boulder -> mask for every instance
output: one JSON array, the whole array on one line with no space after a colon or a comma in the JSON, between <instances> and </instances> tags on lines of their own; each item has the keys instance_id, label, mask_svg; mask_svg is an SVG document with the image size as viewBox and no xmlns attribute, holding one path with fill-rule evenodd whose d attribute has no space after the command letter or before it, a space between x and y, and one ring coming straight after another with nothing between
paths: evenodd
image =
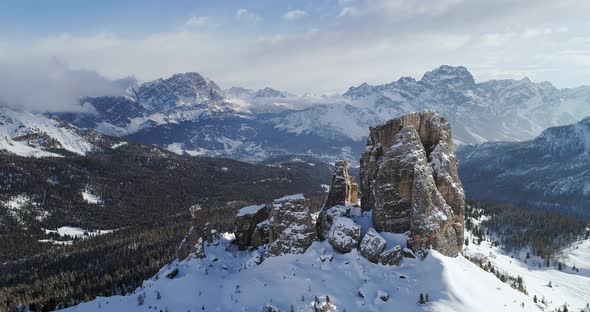
<instances>
[{"instance_id":1,"label":"boulder","mask_svg":"<svg viewBox=\"0 0 590 312\"><path fill-rule=\"evenodd\" d=\"M269 256L275 256L287 254L303 254L315 240L317 236L312 223L312 219L309 208L306 207L303 200L291 200L280 204L275 205L271 211L269 230L269 238L270 244L266 254Z\"/></svg>"},{"instance_id":2,"label":"boulder","mask_svg":"<svg viewBox=\"0 0 590 312\"><path fill-rule=\"evenodd\" d=\"M251 206L243 207L238 211L234 222L235 234L236 238L235 242L240 250L244 250L251 246L251 240L258 224L269 218L269 209L264 205L253 205ZM264 240L261 236L260 240Z\"/></svg>"},{"instance_id":3,"label":"boulder","mask_svg":"<svg viewBox=\"0 0 590 312\"><path fill-rule=\"evenodd\" d=\"M329 241L335 250L345 253L347 253L351 251L358 246L360 238L361 230L361 226L353 221L352 219L345 217L337 217L334 221L330 230Z\"/></svg>"},{"instance_id":4,"label":"boulder","mask_svg":"<svg viewBox=\"0 0 590 312\"><path fill-rule=\"evenodd\" d=\"M379 257L385 248L386 244L386 240L377 232L372 228L367 231L360 243L360 251L363 256L369 260L373 262L378 262Z\"/></svg>"},{"instance_id":5,"label":"boulder","mask_svg":"<svg viewBox=\"0 0 590 312\"><path fill-rule=\"evenodd\" d=\"M400 265L401 262L403 258L403 252L400 246L399 245L384 251L379 255L379 262L384 265L396 266Z\"/></svg>"},{"instance_id":6,"label":"boulder","mask_svg":"<svg viewBox=\"0 0 590 312\"><path fill-rule=\"evenodd\" d=\"M427 254L427 249L431 247L448 256L455 256L462 252L463 238L464 211L465 205L463 188L458 176L456 159L449 125L445 118L434 112L427 111L422 113L410 113L391 120L382 125L370 128L370 133L365 151L361 159L361 177L360 181L361 197L361 207L363 211L372 210L374 226L377 231L385 231L399 233L410 231L409 246L422 256Z\"/></svg>"},{"instance_id":7,"label":"boulder","mask_svg":"<svg viewBox=\"0 0 590 312\"><path fill-rule=\"evenodd\" d=\"M350 214L350 206L335 206L328 208L324 208L320 213L318 217L317 224L316 223L319 238L322 240L326 239L328 236L333 223L336 218L346 216L347 218Z\"/></svg>"}]
</instances>

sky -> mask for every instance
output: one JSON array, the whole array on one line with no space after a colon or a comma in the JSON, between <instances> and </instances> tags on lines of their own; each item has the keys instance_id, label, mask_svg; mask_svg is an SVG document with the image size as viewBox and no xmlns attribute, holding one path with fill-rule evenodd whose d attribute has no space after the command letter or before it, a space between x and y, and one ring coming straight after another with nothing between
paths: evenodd
<instances>
[{"instance_id":1,"label":"sky","mask_svg":"<svg viewBox=\"0 0 590 312\"><path fill-rule=\"evenodd\" d=\"M549 81L559 87L572 87L590 84L590 1L584 0L312 0L209 1L190 0L113 0L91 1L69 0L1 0L0 5L0 70L19 73L19 79L0 78L0 93L18 93L17 82L34 81L50 90L67 83L65 94L79 94L75 89L96 80L97 90L83 89L92 94L118 89L104 84L109 81L131 76L142 82L182 72L197 71L223 87L240 86L256 89L268 86L298 94L309 93L339 93L364 82L379 84L393 81L402 76L421 78L424 73L443 64L465 66L474 74L476 81L528 77L534 81ZM81 72L85 79L76 79Z\"/></svg>"}]
</instances>

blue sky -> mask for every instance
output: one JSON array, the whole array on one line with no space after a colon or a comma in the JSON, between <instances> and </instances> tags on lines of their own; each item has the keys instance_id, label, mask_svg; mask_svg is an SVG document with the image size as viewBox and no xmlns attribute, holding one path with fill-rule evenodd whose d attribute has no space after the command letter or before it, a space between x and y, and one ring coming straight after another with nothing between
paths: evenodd
<instances>
[{"instance_id":1,"label":"blue sky","mask_svg":"<svg viewBox=\"0 0 590 312\"><path fill-rule=\"evenodd\" d=\"M0 4L0 17L3 26L0 30L0 34L5 38L40 37L61 33L78 34L101 33L115 33L126 36L135 36L177 29L193 16L209 17L209 21L226 19L226 21L236 15L237 9L246 9L259 17L256 28L261 31L279 28L288 28L292 26L281 22L284 14L291 10L306 10L315 14L311 17L316 21L321 19L323 14L329 14L330 9L335 9L332 14L338 14L337 1L311 1L308 5L301 1L203 1L177 0L173 1L137 0L118 1L114 0L92 1L70 0L54 0L50 1L38 0L3 0ZM223 23L225 30L230 31L239 25Z\"/></svg>"},{"instance_id":2,"label":"blue sky","mask_svg":"<svg viewBox=\"0 0 590 312\"><path fill-rule=\"evenodd\" d=\"M142 82L180 72L196 71L214 80L223 87L240 86L255 88L270 86L296 93L326 93L343 92L350 86L366 82L374 84L391 82L402 76L412 76L418 79L427 71L444 64L466 66L478 81L509 78L520 79L527 76L534 81L550 81L560 87L590 85L590 0L550 0L371 0L261 1L117 0L90 1L74 0L1 0L0 5L0 69L28 73L31 77L52 76L51 72L40 72L40 68L48 70L54 67L39 65L57 61L68 68L94 71L110 80L132 75Z\"/></svg>"}]
</instances>

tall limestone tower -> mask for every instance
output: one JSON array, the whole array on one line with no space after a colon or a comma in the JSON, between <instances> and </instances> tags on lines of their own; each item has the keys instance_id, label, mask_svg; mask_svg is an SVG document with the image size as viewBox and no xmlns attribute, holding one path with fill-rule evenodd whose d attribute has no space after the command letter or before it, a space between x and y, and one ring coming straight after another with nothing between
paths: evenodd
<instances>
[{"instance_id":1,"label":"tall limestone tower","mask_svg":"<svg viewBox=\"0 0 590 312\"><path fill-rule=\"evenodd\" d=\"M361 206L363 211L372 210L375 230L400 233L411 232L408 244L415 252L426 254L429 246L447 256L455 256L463 251L465 198L463 188L458 176L457 161L454 151L450 128L446 119L435 112L428 111L420 113L410 113L391 120L379 126L371 128L366 148L361 159L360 187L361 191Z\"/></svg>"}]
</instances>

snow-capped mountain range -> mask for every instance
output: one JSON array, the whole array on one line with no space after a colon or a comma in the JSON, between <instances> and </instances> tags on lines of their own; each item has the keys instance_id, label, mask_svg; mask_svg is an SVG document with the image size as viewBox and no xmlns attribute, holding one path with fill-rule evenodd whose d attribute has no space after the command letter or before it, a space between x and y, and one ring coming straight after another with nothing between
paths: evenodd
<instances>
[{"instance_id":1,"label":"snow-capped mountain range","mask_svg":"<svg viewBox=\"0 0 590 312\"><path fill-rule=\"evenodd\" d=\"M531 139L549 127L573 123L590 114L590 86L571 89L558 89L548 82L535 83L526 78L519 80L495 80L478 83L465 67L442 66L424 74L420 81L406 76L387 84L379 85L360 84L337 96L296 95L270 88L255 90L235 87L223 90L211 80L193 72L178 74L166 79L159 79L144 83L119 96L86 98L81 100L82 112L49 113L45 117L56 117L77 127L94 129L102 133L160 146L181 154L220 156L257 161L273 155L292 154L306 154L332 160L344 158L355 162L362 151L368 131L367 127L379 124L403 113L428 109L438 111L451 122L455 144L469 144L490 141L519 141Z\"/></svg>"},{"instance_id":2,"label":"snow-capped mountain range","mask_svg":"<svg viewBox=\"0 0 590 312\"><path fill-rule=\"evenodd\" d=\"M548 128L533 140L522 142L493 142L477 145L467 145L459 147L457 153L459 160L461 178L465 185L467 196L473 199L502 201L553 209L589 218L588 204L590 200L590 116L575 124Z\"/></svg>"}]
</instances>

